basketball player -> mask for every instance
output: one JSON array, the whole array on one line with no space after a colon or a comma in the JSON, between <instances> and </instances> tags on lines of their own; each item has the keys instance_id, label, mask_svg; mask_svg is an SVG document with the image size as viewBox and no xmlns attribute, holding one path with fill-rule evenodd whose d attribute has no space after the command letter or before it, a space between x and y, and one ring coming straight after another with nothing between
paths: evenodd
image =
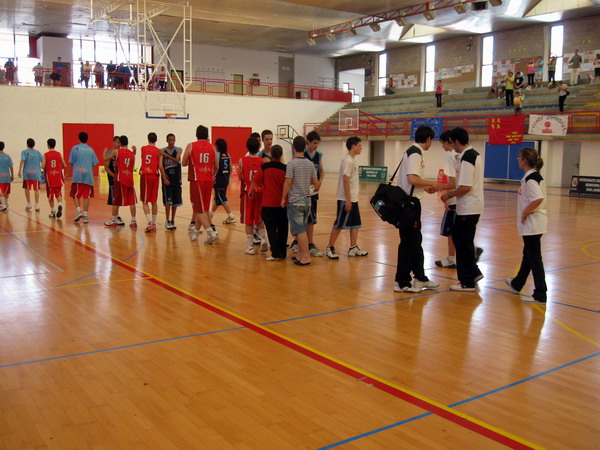
<instances>
[{"instance_id":1,"label":"basketball player","mask_svg":"<svg viewBox=\"0 0 600 450\"><path fill-rule=\"evenodd\" d=\"M263 158L263 162L265 163L269 162L272 158L271 153L273 142L273 132L267 129L262 131L261 136L262 141L264 146L263 150L259 153L259 157Z\"/></svg>"},{"instance_id":2,"label":"basketball player","mask_svg":"<svg viewBox=\"0 0 600 450\"><path fill-rule=\"evenodd\" d=\"M99 161L93 149L87 143L89 135L85 132L80 132L78 136L80 143L72 148L69 159L69 168L67 173L72 173L72 182L70 195L74 200L77 211L74 221L77 222L83 218L83 223L89 223L88 215L90 200L94 195L94 189L93 168ZM80 199L84 199L83 212L81 209Z\"/></svg>"},{"instance_id":3,"label":"basketball player","mask_svg":"<svg viewBox=\"0 0 600 450\"><path fill-rule=\"evenodd\" d=\"M166 226L166 230L176 230L175 219L176 212L178 207L182 206L182 184L181 163L182 149L175 146L176 138L174 134L171 133L167 135L167 147L161 149L159 161L159 168L163 181L162 185L163 199L167 219Z\"/></svg>"},{"instance_id":4,"label":"basketball player","mask_svg":"<svg viewBox=\"0 0 600 450\"><path fill-rule=\"evenodd\" d=\"M21 160L19 168L18 176L23 178L23 187L27 201L26 211L32 210L30 191L34 190L35 207L35 211L40 211L39 200L39 193L41 178L41 171L43 156L38 150L34 149L35 141L30 137L27 141L27 148L21 152Z\"/></svg>"},{"instance_id":5,"label":"basketball player","mask_svg":"<svg viewBox=\"0 0 600 450\"><path fill-rule=\"evenodd\" d=\"M8 200L10 193L11 184L14 179L14 170L12 158L8 154L4 153L5 143L0 140L0 211L6 211L8 207Z\"/></svg>"},{"instance_id":6,"label":"basketball player","mask_svg":"<svg viewBox=\"0 0 600 450\"><path fill-rule=\"evenodd\" d=\"M61 154L55 150L56 140L51 138L47 140L48 151L43 157L42 168L43 166L46 178L46 187L47 195L51 211L49 215L50 218L62 218L63 204L62 188L64 184L64 172L66 164ZM58 202L58 210L55 212L54 203L55 197Z\"/></svg>"},{"instance_id":7,"label":"basketball player","mask_svg":"<svg viewBox=\"0 0 600 450\"><path fill-rule=\"evenodd\" d=\"M157 137L156 133L152 132L147 135L148 141L148 145L141 147L141 154L142 159L140 171L141 176L140 181L140 188L142 205L148 224L144 232L156 232L156 221L158 209L157 198L158 198L159 176L160 150L156 147ZM151 213L149 203L151 206Z\"/></svg>"},{"instance_id":8,"label":"basketball player","mask_svg":"<svg viewBox=\"0 0 600 450\"><path fill-rule=\"evenodd\" d=\"M136 207L137 199L134 186L134 179L133 175L135 163L135 146L132 151L127 148L129 142L127 136L124 135L119 137L120 147L107 153L105 158L105 162L115 157L116 165L116 174L114 188L114 195L112 209L112 218L104 223L105 226L117 227L117 223L118 211L120 206L129 206L131 214L130 228L137 229L136 212Z\"/></svg>"},{"instance_id":9,"label":"basketball player","mask_svg":"<svg viewBox=\"0 0 600 450\"><path fill-rule=\"evenodd\" d=\"M314 164L317 174L318 182L315 188L314 194L311 195L311 210L308 218L307 229L307 234L309 245L309 251L311 256L316 257L322 257L323 253L314 243L313 237L314 235L314 226L317 222L317 207L319 196L318 191L324 179L325 173L322 161L323 155L320 151L316 151L321 141L320 136L316 131L311 131L307 136L307 146L304 152L304 156L306 159Z\"/></svg>"},{"instance_id":10,"label":"basketball player","mask_svg":"<svg viewBox=\"0 0 600 450\"><path fill-rule=\"evenodd\" d=\"M245 251L246 254L252 255L256 254L254 247L254 227L256 227L259 238L260 238L261 252L266 252L268 249L265 230L261 215L262 191L257 190L253 192L253 196L248 195L253 178L260 168L263 163L263 159L258 156L260 145L259 141L252 137L247 140L246 146L248 150L248 155L240 159L238 166L240 169L241 180L244 187L243 195L241 200L242 206L242 221L245 225L246 234L248 246Z\"/></svg>"},{"instance_id":11,"label":"basketball player","mask_svg":"<svg viewBox=\"0 0 600 450\"><path fill-rule=\"evenodd\" d=\"M214 147L208 140L209 137L208 128L201 125L197 127L196 133L197 141L188 144L184 153L182 163L183 166L190 166L188 173L188 178L190 181L190 197L193 207L195 227L191 237L191 241L197 241L201 225L207 232L207 237L204 241L205 244L212 244L218 237L217 233L211 227L211 222L209 214L211 202L212 187L214 183L215 174L218 169L217 153Z\"/></svg>"},{"instance_id":12,"label":"basketball player","mask_svg":"<svg viewBox=\"0 0 600 450\"><path fill-rule=\"evenodd\" d=\"M213 203L211 211L211 218L219 206L223 206L228 215L228 216L223 222L223 224L235 224L236 222L227 198L227 190L230 180L231 158L228 152L228 147L227 142L223 139L218 139L215 143L217 150L217 155L219 168L215 178Z\"/></svg>"}]
</instances>

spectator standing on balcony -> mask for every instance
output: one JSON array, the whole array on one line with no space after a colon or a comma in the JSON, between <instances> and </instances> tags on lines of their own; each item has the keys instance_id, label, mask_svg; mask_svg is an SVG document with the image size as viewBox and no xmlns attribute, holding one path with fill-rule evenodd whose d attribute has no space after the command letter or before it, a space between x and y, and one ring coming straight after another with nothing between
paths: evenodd
<instances>
[{"instance_id":1,"label":"spectator standing on balcony","mask_svg":"<svg viewBox=\"0 0 600 450\"><path fill-rule=\"evenodd\" d=\"M548 63L548 73L549 87L552 88L556 83L555 77L556 63L557 59L555 56L551 56Z\"/></svg>"},{"instance_id":2,"label":"spectator standing on balcony","mask_svg":"<svg viewBox=\"0 0 600 450\"><path fill-rule=\"evenodd\" d=\"M572 86L578 83L579 74L583 60L581 56L578 52L578 49L576 49L574 55L570 60L569 63L571 66L571 72L570 85Z\"/></svg>"},{"instance_id":3,"label":"spectator standing on balcony","mask_svg":"<svg viewBox=\"0 0 600 450\"><path fill-rule=\"evenodd\" d=\"M53 85L56 86L60 85L63 73L63 65L61 57L58 57L56 62L54 64L55 71L52 73L53 77L52 76L53 81Z\"/></svg>"},{"instance_id":4,"label":"spectator standing on balcony","mask_svg":"<svg viewBox=\"0 0 600 450\"><path fill-rule=\"evenodd\" d=\"M107 70L107 86L111 88L115 88L115 74L117 67L111 60L107 66L106 68Z\"/></svg>"},{"instance_id":5,"label":"spectator standing on balcony","mask_svg":"<svg viewBox=\"0 0 600 450\"><path fill-rule=\"evenodd\" d=\"M162 91L166 91L167 83L167 74L165 66L161 66L161 68L159 74L159 90Z\"/></svg>"},{"instance_id":6,"label":"spectator standing on balcony","mask_svg":"<svg viewBox=\"0 0 600 450\"><path fill-rule=\"evenodd\" d=\"M103 65L99 62L96 62L96 63L94 67L95 83L97 87L97 88L102 89L104 86L104 69Z\"/></svg>"},{"instance_id":7,"label":"spectator standing on balcony","mask_svg":"<svg viewBox=\"0 0 600 450\"><path fill-rule=\"evenodd\" d=\"M560 112L564 112L564 107L567 95L569 95L568 86L560 80L558 83L558 89L557 89L559 97L559 110Z\"/></svg>"},{"instance_id":8,"label":"spectator standing on balcony","mask_svg":"<svg viewBox=\"0 0 600 450\"><path fill-rule=\"evenodd\" d=\"M14 84L14 75L16 71L16 67L12 58L9 58L5 65L4 65L6 73L6 82L9 84Z\"/></svg>"},{"instance_id":9,"label":"spectator standing on balcony","mask_svg":"<svg viewBox=\"0 0 600 450\"><path fill-rule=\"evenodd\" d=\"M535 63L535 76L534 74L535 87L540 88L542 87L543 75L544 61L542 56L539 56L536 62Z\"/></svg>"},{"instance_id":10,"label":"spectator standing on balcony","mask_svg":"<svg viewBox=\"0 0 600 450\"><path fill-rule=\"evenodd\" d=\"M89 86L89 81L91 74L92 68L88 60L83 66L83 75L82 75L85 86L87 89Z\"/></svg>"},{"instance_id":11,"label":"spectator standing on balcony","mask_svg":"<svg viewBox=\"0 0 600 450\"><path fill-rule=\"evenodd\" d=\"M44 69L41 64L41 62L37 62L39 63L31 70L34 72L34 78L36 86L42 86L43 84L43 79Z\"/></svg>"},{"instance_id":12,"label":"spectator standing on balcony","mask_svg":"<svg viewBox=\"0 0 600 450\"><path fill-rule=\"evenodd\" d=\"M509 71L507 76L505 79L505 90L506 106L510 108L513 104L514 95L513 97L515 79L512 71Z\"/></svg>"},{"instance_id":13,"label":"spectator standing on balcony","mask_svg":"<svg viewBox=\"0 0 600 450\"><path fill-rule=\"evenodd\" d=\"M600 84L600 53L595 54L594 65L594 72L595 84Z\"/></svg>"},{"instance_id":14,"label":"spectator standing on balcony","mask_svg":"<svg viewBox=\"0 0 600 450\"><path fill-rule=\"evenodd\" d=\"M528 63L527 70L527 75L528 79L527 83L528 87L529 87L533 88L535 83L534 78L535 80L535 63L533 59L534 58L531 58Z\"/></svg>"},{"instance_id":15,"label":"spectator standing on balcony","mask_svg":"<svg viewBox=\"0 0 600 450\"><path fill-rule=\"evenodd\" d=\"M442 81L441 79L437 81L435 93L436 103L436 107L442 107L442 102L443 86Z\"/></svg>"}]
</instances>

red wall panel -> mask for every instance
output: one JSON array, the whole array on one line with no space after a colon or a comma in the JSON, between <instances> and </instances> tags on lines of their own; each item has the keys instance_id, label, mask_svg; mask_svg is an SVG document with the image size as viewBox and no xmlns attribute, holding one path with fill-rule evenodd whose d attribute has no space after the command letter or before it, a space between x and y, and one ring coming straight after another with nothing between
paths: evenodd
<instances>
[{"instance_id":1,"label":"red wall panel","mask_svg":"<svg viewBox=\"0 0 600 450\"><path fill-rule=\"evenodd\" d=\"M240 158L247 154L246 143L250 135L253 131L251 127L211 127L211 141L214 145L217 139L221 138L227 141L228 145L228 151L231 157L232 165L232 170L237 176L237 164Z\"/></svg>"},{"instance_id":2,"label":"red wall panel","mask_svg":"<svg viewBox=\"0 0 600 450\"><path fill-rule=\"evenodd\" d=\"M87 144L94 149L100 164L94 167L94 176L98 175L99 166L103 166L102 157L104 148L112 149L112 140L114 136L114 124L87 124L63 123L63 154L66 162L68 163L69 158L72 147L79 144L78 134L83 131L88 133L89 139Z\"/></svg>"}]
</instances>

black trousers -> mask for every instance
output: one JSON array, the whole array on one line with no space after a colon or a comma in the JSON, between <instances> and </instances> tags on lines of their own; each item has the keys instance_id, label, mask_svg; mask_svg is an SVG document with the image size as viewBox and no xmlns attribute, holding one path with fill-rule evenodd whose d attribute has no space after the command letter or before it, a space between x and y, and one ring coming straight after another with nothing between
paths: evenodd
<instances>
[{"instance_id":1,"label":"black trousers","mask_svg":"<svg viewBox=\"0 0 600 450\"><path fill-rule=\"evenodd\" d=\"M272 256L276 258L286 258L287 245L288 227L287 209L279 207L261 207L261 213L267 233L271 249Z\"/></svg>"},{"instance_id":2,"label":"black trousers","mask_svg":"<svg viewBox=\"0 0 600 450\"><path fill-rule=\"evenodd\" d=\"M549 68L548 73L549 82L553 82L554 83L556 82L555 77L555 70L550 70Z\"/></svg>"},{"instance_id":3,"label":"black trousers","mask_svg":"<svg viewBox=\"0 0 600 450\"><path fill-rule=\"evenodd\" d=\"M507 89L505 90L506 106L508 107L513 106L514 96L514 91L511 89Z\"/></svg>"},{"instance_id":4,"label":"black trousers","mask_svg":"<svg viewBox=\"0 0 600 450\"><path fill-rule=\"evenodd\" d=\"M457 275L460 283L465 287L475 287L475 283L474 278L482 274L475 261L475 249L474 240L476 232L476 228L480 215L457 215L455 219L452 238L456 248L456 257Z\"/></svg>"},{"instance_id":5,"label":"black trousers","mask_svg":"<svg viewBox=\"0 0 600 450\"><path fill-rule=\"evenodd\" d=\"M527 74L528 80L528 85L533 86L534 86L535 82L534 80L535 74Z\"/></svg>"},{"instance_id":6,"label":"black trousers","mask_svg":"<svg viewBox=\"0 0 600 450\"><path fill-rule=\"evenodd\" d=\"M512 280L512 285L517 291L521 290L526 282L527 278L531 272L533 276L535 288L533 294L534 299L542 301L546 301L547 291L547 286L545 280L545 273L541 251L541 239L542 235L537 235L523 236L524 245L522 262L517 276Z\"/></svg>"},{"instance_id":7,"label":"black trousers","mask_svg":"<svg viewBox=\"0 0 600 450\"><path fill-rule=\"evenodd\" d=\"M421 206L420 201L416 198L417 210L417 220L408 226L400 227L399 231L400 241L398 248L397 268L395 280L401 287L410 286L412 279L411 272L418 281L428 281L424 271L424 255L422 247L421 220Z\"/></svg>"},{"instance_id":8,"label":"black trousers","mask_svg":"<svg viewBox=\"0 0 600 450\"><path fill-rule=\"evenodd\" d=\"M438 107L442 107L442 94L437 94L437 93L435 94L436 100L436 106Z\"/></svg>"},{"instance_id":9,"label":"black trousers","mask_svg":"<svg viewBox=\"0 0 600 450\"><path fill-rule=\"evenodd\" d=\"M566 95L561 95L563 96L559 96L559 110L560 112L564 112L564 106L566 99Z\"/></svg>"}]
</instances>

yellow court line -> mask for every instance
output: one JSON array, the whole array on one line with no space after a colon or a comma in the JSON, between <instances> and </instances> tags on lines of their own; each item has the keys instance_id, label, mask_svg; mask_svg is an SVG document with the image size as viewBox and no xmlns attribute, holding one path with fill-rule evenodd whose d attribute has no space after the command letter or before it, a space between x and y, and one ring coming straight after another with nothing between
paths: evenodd
<instances>
[{"instance_id":1,"label":"yellow court line","mask_svg":"<svg viewBox=\"0 0 600 450\"><path fill-rule=\"evenodd\" d=\"M215 309L264 331L281 339L337 364L381 383L430 405L443 410L479 426L487 429L507 438L515 441L523 445L536 449L542 449L544 448L494 426L433 400L409 390L336 358L259 324L236 313L199 297L185 290L163 280L128 263L97 249L93 246L80 240L73 236L49 225L48 226L56 232L66 236L83 246L116 262L120 265L128 267L132 270L145 275L147 279L152 279L168 287Z\"/></svg>"},{"instance_id":2,"label":"yellow court line","mask_svg":"<svg viewBox=\"0 0 600 450\"><path fill-rule=\"evenodd\" d=\"M12 295L21 294L38 293L41 291L48 291L67 288L76 287L97 285L102 284L109 283L128 282L126 281L144 280L149 277L135 277L133 278L124 279L116 280L108 280L92 282L87 283L69 284L64 285L60 286L55 286L33 290L14 291L8 292L1 292L0 290L0 295Z\"/></svg>"},{"instance_id":3,"label":"yellow court line","mask_svg":"<svg viewBox=\"0 0 600 450\"><path fill-rule=\"evenodd\" d=\"M593 243L587 245L582 248L582 252L586 255L591 257L597 260L600 259L598 256L592 254L587 250L588 248L599 244L597 243Z\"/></svg>"},{"instance_id":4,"label":"yellow court line","mask_svg":"<svg viewBox=\"0 0 600 450\"><path fill-rule=\"evenodd\" d=\"M532 306L540 313L568 331L578 337L590 343L595 346L600 348L600 343L597 342L589 338L578 332L572 328L558 320L548 315L546 311L543 310L540 306L533 304Z\"/></svg>"}]
</instances>

